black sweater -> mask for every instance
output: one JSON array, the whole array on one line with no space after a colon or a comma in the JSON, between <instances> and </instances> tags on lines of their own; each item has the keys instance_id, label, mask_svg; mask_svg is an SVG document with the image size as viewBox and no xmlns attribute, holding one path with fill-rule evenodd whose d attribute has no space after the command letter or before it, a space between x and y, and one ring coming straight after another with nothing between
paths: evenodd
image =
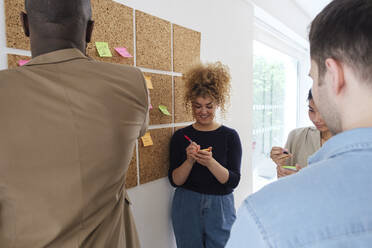
<instances>
[{"instance_id":1,"label":"black sweater","mask_svg":"<svg viewBox=\"0 0 372 248\"><path fill-rule=\"evenodd\" d=\"M171 140L170 147L170 166L168 176L171 184L175 187L177 187L172 180L172 174L173 170L179 167L187 159L186 149L191 143L183 136L186 135L193 141L200 145L202 149L212 147L213 158L229 171L229 179L225 184L221 184L205 166L195 163L186 182L180 187L204 194L222 195L231 193L238 184L240 180L240 173L242 150L239 136L235 130L222 125L222 126L215 130L211 131L199 131L195 129L191 125L175 132Z\"/></svg>"}]
</instances>

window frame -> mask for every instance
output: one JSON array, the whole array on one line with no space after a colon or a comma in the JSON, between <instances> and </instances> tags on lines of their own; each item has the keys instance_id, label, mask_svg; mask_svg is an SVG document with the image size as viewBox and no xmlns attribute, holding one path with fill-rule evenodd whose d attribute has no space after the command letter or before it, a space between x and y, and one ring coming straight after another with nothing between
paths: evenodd
<instances>
[{"instance_id":1,"label":"window frame","mask_svg":"<svg viewBox=\"0 0 372 248\"><path fill-rule=\"evenodd\" d=\"M297 94L296 105L296 123L294 128L301 126L308 126L312 123L308 120L307 111L307 104L306 100L308 91L311 87L312 83L308 75L308 71L310 66L309 51L309 47L307 41L292 34L285 29L281 28L284 24L277 25L273 19L261 10L255 7L254 32L253 40L259 42L293 58L298 61L297 66L297 89L296 96ZM254 166L252 166L252 173L253 193L256 189L253 170ZM287 129L284 135L286 141L290 129ZM252 124L252 138L256 130L254 130ZM252 115L253 113L253 105L252 103ZM252 119L252 123L253 125L253 117ZM253 52L252 56L254 56Z\"/></svg>"}]
</instances>

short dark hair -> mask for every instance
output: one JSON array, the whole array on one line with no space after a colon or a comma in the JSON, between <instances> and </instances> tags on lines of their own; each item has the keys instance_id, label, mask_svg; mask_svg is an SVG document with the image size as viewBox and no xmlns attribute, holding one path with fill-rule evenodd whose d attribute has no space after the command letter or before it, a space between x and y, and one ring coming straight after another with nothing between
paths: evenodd
<instances>
[{"instance_id":1,"label":"short dark hair","mask_svg":"<svg viewBox=\"0 0 372 248\"><path fill-rule=\"evenodd\" d=\"M312 90L311 88L308 93L307 101L311 102L309 101L313 100L312 91Z\"/></svg>"},{"instance_id":2,"label":"short dark hair","mask_svg":"<svg viewBox=\"0 0 372 248\"><path fill-rule=\"evenodd\" d=\"M25 0L25 7L26 11L29 16L38 18L44 21L54 23L60 23L71 20L71 18L83 17L87 19L91 19L92 14L90 4L90 0Z\"/></svg>"},{"instance_id":3,"label":"short dark hair","mask_svg":"<svg viewBox=\"0 0 372 248\"><path fill-rule=\"evenodd\" d=\"M311 24L309 35L311 59L316 62L319 69L319 76L323 77L326 70L325 61L328 58L333 58L352 67L357 72L360 79L365 80L372 80L372 0L333 0L330 4L325 7L316 17Z\"/></svg>"}]
</instances>

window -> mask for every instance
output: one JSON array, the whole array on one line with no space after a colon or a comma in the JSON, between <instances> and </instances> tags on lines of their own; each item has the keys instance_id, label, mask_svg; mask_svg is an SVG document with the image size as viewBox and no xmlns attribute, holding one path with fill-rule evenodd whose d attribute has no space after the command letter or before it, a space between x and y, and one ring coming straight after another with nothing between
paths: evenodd
<instances>
[{"instance_id":1,"label":"window","mask_svg":"<svg viewBox=\"0 0 372 248\"><path fill-rule=\"evenodd\" d=\"M283 147L289 131L296 127L297 115L297 104L298 66L298 60L268 46L258 41L254 41L254 62L253 89L253 151L252 161L253 169L253 191L256 191L266 184L276 179L276 165L270 160L270 151L273 146L278 146Z\"/></svg>"}]
</instances>

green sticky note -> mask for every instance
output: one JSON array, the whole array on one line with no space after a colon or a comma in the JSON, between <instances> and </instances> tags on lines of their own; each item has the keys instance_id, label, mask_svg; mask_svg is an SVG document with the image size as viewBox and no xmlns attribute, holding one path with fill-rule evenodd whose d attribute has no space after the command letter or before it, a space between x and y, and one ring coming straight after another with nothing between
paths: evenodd
<instances>
[{"instance_id":1,"label":"green sticky note","mask_svg":"<svg viewBox=\"0 0 372 248\"><path fill-rule=\"evenodd\" d=\"M100 57L112 57L112 55L107 42L95 42L96 48L98 52Z\"/></svg>"},{"instance_id":2,"label":"green sticky note","mask_svg":"<svg viewBox=\"0 0 372 248\"><path fill-rule=\"evenodd\" d=\"M282 168L292 170L298 171L297 170L296 166L282 166Z\"/></svg>"},{"instance_id":3,"label":"green sticky note","mask_svg":"<svg viewBox=\"0 0 372 248\"><path fill-rule=\"evenodd\" d=\"M171 115L168 110L166 106L162 105L159 105L159 108L164 115L166 115L170 116Z\"/></svg>"}]
</instances>

